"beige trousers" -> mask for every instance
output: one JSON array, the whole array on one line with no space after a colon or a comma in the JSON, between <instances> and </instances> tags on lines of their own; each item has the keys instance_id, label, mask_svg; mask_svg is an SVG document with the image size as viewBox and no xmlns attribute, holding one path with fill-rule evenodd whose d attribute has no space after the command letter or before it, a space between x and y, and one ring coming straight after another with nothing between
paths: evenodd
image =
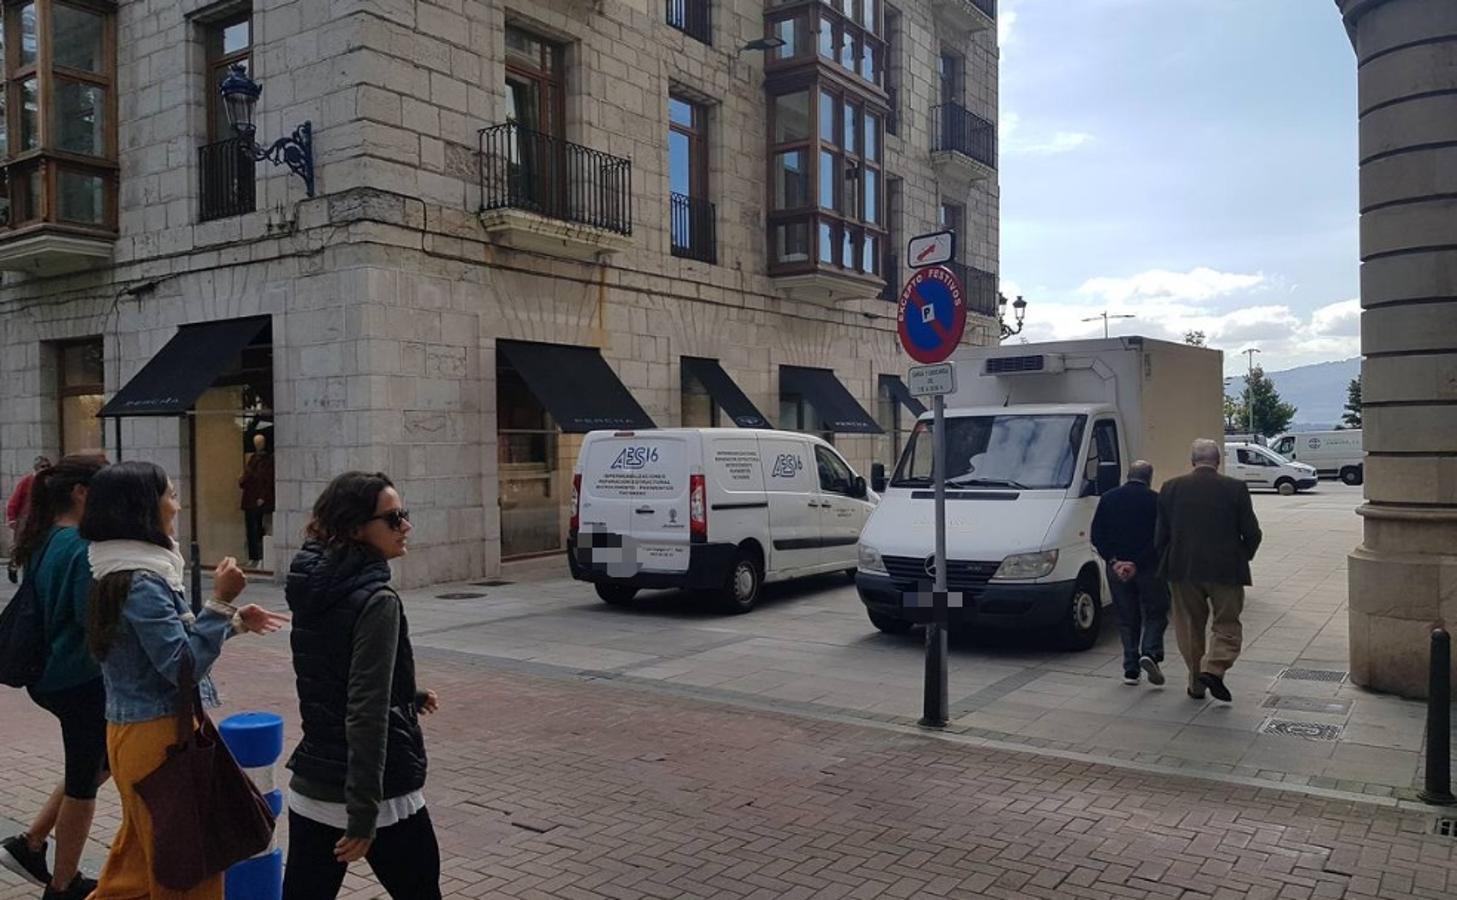
<instances>
[{"instance_id":1,"label":"beige trousers","mask_svg":"<svg viewBox=\"0 0 1457 900\"><path fill-rule=\"evenodd\" d=\"M1244 601L1244 588L1240 585L1171 581L1172 615L1177 644L1189 670L1189 686L1191 690L1203 691L1197 677L1202 672L1223 676L1238 658L1242 644L1242 630L1240 619ZM1206 642L1206 627L1213 637Z\"/></svg>"}]
</instances>

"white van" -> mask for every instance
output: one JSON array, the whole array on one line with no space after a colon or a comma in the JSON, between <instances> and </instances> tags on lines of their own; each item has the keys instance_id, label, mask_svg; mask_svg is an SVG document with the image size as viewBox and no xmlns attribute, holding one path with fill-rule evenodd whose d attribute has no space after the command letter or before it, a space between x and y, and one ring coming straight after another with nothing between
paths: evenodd
<instances>
[{"instance_id":1,"label":"white van","mask_svg":"<svg viewBox=\"0 0 1457 900\"><path fill-rule=\"evenodd\" d=\"M1289 461L1271 449L1254 444L1238 443L1226 443L1224 466L1227 475L1243 480L1252 489L1260 488L1277 490L1281 495L1289 495L1301 490L1315 487L1319 483L1315 467L1302 463Z\"/></svg>"},{"instance_id":2,"label":"white van","mask_svg":"<svg viewBox=\"0 0 1457 900\"><path fill-rule=\"evenodd\" d=\"M792 432L731 428L681 428L640 431L599 431L586 434L574 474L568 558L573 578L593 583L600 598L611 604L627 604L643 588L683 588L706 592L729 612L746 612L756 604L763 583L839 570L854 575L858 535L878 498L832 445L816 437Z\"/></svg>"},{"instance_id":3,"label":"white van","mask_svg":"<svg viewBox=\"0 0 1457 900\"><path fill-rule=\"evenodd\" d=\"M1314 466L1319 475L1338 478L1347 485L1361 485L1364 479L1363 437L1360 429L1288 433L1277 436L1269 446L1284 457Z\"/></svg>"}]
</instances>

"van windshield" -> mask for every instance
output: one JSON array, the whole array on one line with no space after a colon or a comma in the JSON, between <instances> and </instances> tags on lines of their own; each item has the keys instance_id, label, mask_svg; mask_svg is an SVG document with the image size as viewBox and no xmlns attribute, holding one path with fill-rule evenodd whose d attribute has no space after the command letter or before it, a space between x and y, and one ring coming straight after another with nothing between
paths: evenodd
<instances>
[{"instance_id":1,"label":"van windshield","mask_svg":"<svg viewBox=\"0 0 1457 900\"><path fill-rule=\"evenodd\" d=\"M1081 415L999 415L947 418L947 485L954 487L1010 487L1022 489L1066 489L1072 481L1087 419ZM891 483L892 487L929 487L933 474L933 435L930 421L921 421L915 426Z\"/></svg>"}]
</instances>

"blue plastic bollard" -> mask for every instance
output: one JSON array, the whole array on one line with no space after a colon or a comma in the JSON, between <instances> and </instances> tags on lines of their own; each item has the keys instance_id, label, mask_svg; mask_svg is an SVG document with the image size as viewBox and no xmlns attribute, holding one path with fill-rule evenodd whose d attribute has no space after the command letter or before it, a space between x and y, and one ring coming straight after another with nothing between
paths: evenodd
<instances>
[{"instance_id":1,"label":"blue plastic bollard","mask_svg":"<svg viewBox=\"0 0 1457 900\"><path fill-rule=\"evenodd\" d=\"M283 719L274 713L248 712L232 715L218 724L221 737L240 765L253 779L276 817L282 816L283 792L275 785L274 768L283 752ZM225 874L224 886L226 900L282 900L283 855L281 849L271 846L267 852L231 866Z\"/></svg>"}]
</instances>

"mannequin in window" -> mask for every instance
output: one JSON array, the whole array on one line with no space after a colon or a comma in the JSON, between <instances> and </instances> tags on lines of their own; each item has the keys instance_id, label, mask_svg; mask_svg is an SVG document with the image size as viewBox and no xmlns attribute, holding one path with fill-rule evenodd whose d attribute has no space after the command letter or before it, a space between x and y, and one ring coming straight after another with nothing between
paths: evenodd
<instances>
[{"instance_id":1,"label":"mannequin in window","mask_svg":"<svg viewBox=\"0 0 1457 900\"><path fill-rule=\"evenodd\" d=\"M249 564L248 568L258 569L262 564L264 528L265 518L275 510L275 467L266 434L253 434L252 441L254 451L247 460L244 471L239 480L242 495L241 508L244 513Z\"/></svg>"}]
</instances>

